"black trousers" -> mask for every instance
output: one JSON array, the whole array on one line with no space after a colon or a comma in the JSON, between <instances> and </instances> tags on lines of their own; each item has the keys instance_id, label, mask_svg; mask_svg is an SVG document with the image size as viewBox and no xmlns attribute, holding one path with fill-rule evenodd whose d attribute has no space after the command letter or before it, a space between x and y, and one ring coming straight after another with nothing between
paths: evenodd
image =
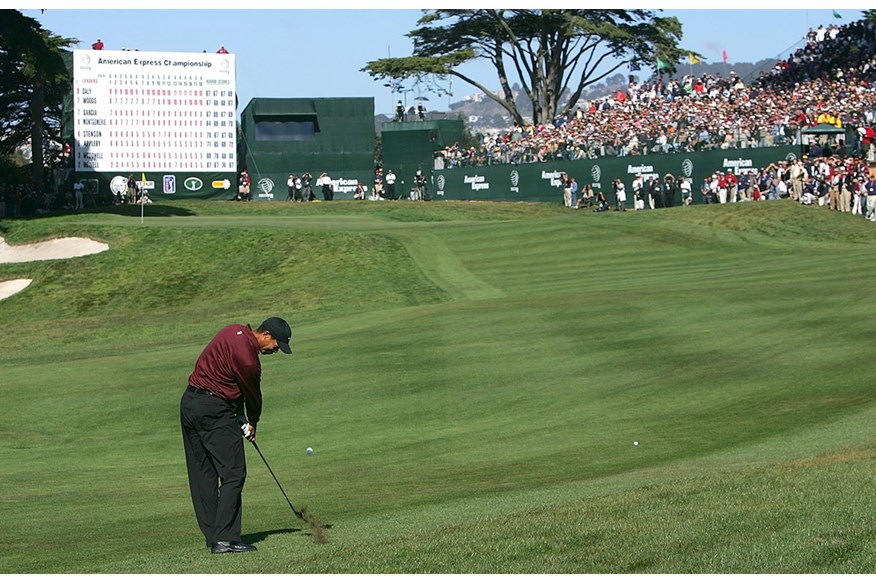
<instances>
[{"instance_id":1,"label":"black trousers","mask_svg":"<svg viewBox=\"0 0 876 584\"><path fill-rule=\"evenodd\" d=\"M246 476L246 463L242 434L236 418L237 409L235 404L211 395L195 393L188 389L182 395L180 406L180 417L189 483L193 505L198 524L208 545L219 541L241 541L242 491Z\"/></svg>"}]
</instances>

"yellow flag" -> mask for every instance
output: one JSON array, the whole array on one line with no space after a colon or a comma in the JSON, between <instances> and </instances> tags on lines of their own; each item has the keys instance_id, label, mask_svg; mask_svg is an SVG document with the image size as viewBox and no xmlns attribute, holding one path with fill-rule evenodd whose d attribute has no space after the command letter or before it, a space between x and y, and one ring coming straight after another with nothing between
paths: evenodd
<instances>
[{"instance_id":1,"label":"yellow flag","mask_svg":"<svg viewBox=\"0 0 876 584\"><path fill-rule=\"evenodd\" d=\"M141 210L146 201L146 197L144 196L146 189L146 179L145 172L141 172L141 187L140 185L141 196L140 200L141 206ZM142 222L142 216L141 219Z\"/></svg>"},{"instance_id":2,"label":"yellow flag","mask_svg":"<svg viewBox=\"0 0 876 584\"><path fill-rule=\"evenodd\" d=\"M701 60L696 57L693 53L689 53L689 61L691 65L696 64L701 62Z\"/></svg>"}]
</instances>

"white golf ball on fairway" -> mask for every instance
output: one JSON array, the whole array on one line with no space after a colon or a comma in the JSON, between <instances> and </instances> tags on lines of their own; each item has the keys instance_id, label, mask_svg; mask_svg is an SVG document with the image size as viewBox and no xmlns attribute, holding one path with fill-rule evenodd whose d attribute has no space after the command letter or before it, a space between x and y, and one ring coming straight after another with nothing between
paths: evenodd
<instances>
[{"instance_id":1,"label":"white golf ball on fairway","mask_svg":"<svg viewBox=\"0 0 876 584\"><path fill-rule=\"evenodd\" d=\"M634 441L633 444L634 446L638 446L639 444L639 442L638 441Z\"/></svg>"},{"instance_id":2,"label":"white golf ball on fairway","mask_svg":"<svg viewBox=\"0 0 876 584\"><path fill-rule=\"evenodd\" d=\"M312 456L314 451L313 450L311 447L309 447L306 449L306 453L308 456Z\"/></svg>"}]
</instances>

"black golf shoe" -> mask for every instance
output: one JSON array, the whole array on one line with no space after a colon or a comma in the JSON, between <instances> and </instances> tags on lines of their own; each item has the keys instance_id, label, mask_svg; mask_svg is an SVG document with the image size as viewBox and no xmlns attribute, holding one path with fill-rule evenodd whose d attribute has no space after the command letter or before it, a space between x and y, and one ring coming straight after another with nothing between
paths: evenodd
<instances>
[{"instance_id":1,"label":"black golf shoe","mask_svg":"<svg viewBox=\"0 0 876 584\"><path fill-rule=\"evenodd\" d=\"M211 552L214 554L248 552L257 551L257 548L253 545L241 541L231 542L224 542L220 541L215 543L211 548Z\"/></svg>"}]
</instances>

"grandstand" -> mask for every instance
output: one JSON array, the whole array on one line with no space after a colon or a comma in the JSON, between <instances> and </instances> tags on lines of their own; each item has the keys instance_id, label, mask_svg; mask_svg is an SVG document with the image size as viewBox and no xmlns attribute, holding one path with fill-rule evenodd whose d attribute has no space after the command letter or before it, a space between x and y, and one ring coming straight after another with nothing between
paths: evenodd
<instances>
[{"instance_id":1,"label":"grandstand","mask_svg":"<svg viewBox=\"0 0 876 584\"><path fill-rule=\"evenodd\" d=\"M435 176L437 192L448 198L522 199L536 201L561 201L558 178L563 171L611 197L607 183L619 177L629 185L637 174L687 176L695 186L694 204L703 202L700 185L717 173L760 173L771 164L804 157L824 159L829 170L819 173L818 180L831 181L841 167L857 174L859 184L863 184L876 157L871 147L876 119L876 59L875 22L862 20L847 25L824 27L824 34L814 33L800 49L755 79L746 81L733 73L726 77L717 74L685 75L675 78L657 77L640 84L633 78L626 90L582 103L567 116L546 124L512 127L503 133L485 136L479 146L465 148L456 143L440 152L446 168ZM778 172L764 183L764 197L791 178L782 176L781 165L774 165ZM680 192L673 204L681 204Z\"/></svg>"},{"instance_id":2,"label":"grandstand","mask_svg":"<svg viewBox=\"0 0 876 584\"><path fill-rule=\"evenodd\" d=\"M567 117L536 126L510 128L505 134L486 136L481 147L451 149L446 154L449 166L478 166L597 158L774 146L801 143L801 130L828 118L839 127L847 128L846 145L860 148L861 128L873 126L876 97L871 85L876 79L876 51L873 21L859 21L845 26L831 25L836 34L825 36L822 41L811 40L786 60L779 60L773 70L748 83L732 73L726 79L718 74L665 79L661 76L643 83L631 81L626 90L584 103Z\"/></svg>"}]
</instances>

